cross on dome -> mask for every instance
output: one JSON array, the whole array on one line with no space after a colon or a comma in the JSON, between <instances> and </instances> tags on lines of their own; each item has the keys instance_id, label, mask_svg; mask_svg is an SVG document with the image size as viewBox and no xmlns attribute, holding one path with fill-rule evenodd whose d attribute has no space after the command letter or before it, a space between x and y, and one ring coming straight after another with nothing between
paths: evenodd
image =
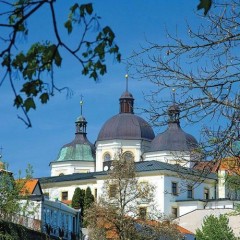
<instances>
[{"instance_id":1,"label":"cross on dome","mask_svg":"<svg viewBox=\"0 0 240 240\"><path fill-rule=\"evenodd\" d=\"M128 76L129 78L128 74L125 74L126 84L126 92L128 92Z\"/></svg>"},{"instance_id":2,"label":"cross on dome","mask_svg":"<svg viewBox=\"0 0 240 240\"><path fill-rule=\"evenodd\" d=\"M80 106L81 110L80 112L82 117L83 104L83 95L81 94Z\"/></svg>"}]
</instances>

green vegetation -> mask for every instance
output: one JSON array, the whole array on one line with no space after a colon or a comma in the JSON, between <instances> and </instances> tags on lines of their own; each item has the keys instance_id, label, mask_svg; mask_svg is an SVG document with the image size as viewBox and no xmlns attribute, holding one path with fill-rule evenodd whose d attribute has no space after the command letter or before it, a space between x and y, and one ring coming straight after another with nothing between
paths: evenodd
<instances>
[{"instance_id":1,"label":"green vegetation","mask_svg":"<svg viewBox=\"0 0 240 240\"><path fill-rule=\"evenodd\" d=\"M31 122L28 116L28 112L32 109L36 109L36 103L46 104L56 91L66 90L66 88L59 89L54 80L54 71L62 66L63 58L63 52L71 57L79 63L82 74L96 80L107 72L106 59L107 55L113 55L116 61L120 62L121 57L118 46L115 43L115 35L109 26L100 27L100 18L94 11L92 3L81 4L79 0L69 8L68 4L62 3L61 7L65 8L66 18L64 23L61 23L64 17L62 14L60 19L57 13L60 7L61 1L49 0L50 1L41 0L37 1L33 0L11 0L9 1L2 1L0 13L1 19L0 30L0 61L2 69L2 78L0 82L0 88L3 82L7 82L13 93L13 100L14 106L21 109L24 115L18 117L29 127L31 127ZM18 39L28 39L34 32L30 30L34 24L34 20L42 10L45 13L44 18L50 22L35 30L42 33L43 39L30 44L24 44L25 51L20 49L23 49L22 42ZM21 87L17 86L16 80L22 80ZM50 30L51 34L44 34L45 30Z\"/></svg>"},{"instance_id":2,"label":"green vegetation","mask_svg":"<svg viewBox=\"0 0 240 240\"><path fill-rule=\"evenodd\" d=\"M206 217L203 222L202 229L197 229L196 234L196 239L199 240L236 240L238 239L234 236L233 231L228 225L229 221L227 217L225 215L221 215L218 217L216 217L212 215Z\"/></svg>"},{"instance_id":3,"label":"green vegetation","mask_svg":"<svg viewBox=\"0 0 240 240\"><path fill-rule=\"evenodd\" d=\"M94 197L91 191L90 187L87 187L85 194L84 201L84 211L88 209L92 204L94 201Z\"/></svg>"},{"instance_id":4,"label":"green vegetation","mask_svg":"<svg viewBox=\"0 0 240 240\"><path fill-rule=\"evenodd\" d=\"M45 234L28 229L25 227L21 225L8 222L1 220L0 221L0 239L3 240L29 240L31 239L38 240L53 239L48 237Z\"/></svg>"},{"instance_id":5,"label":"green vegetation","mask_svg":"<svg viewBox=\"0 0 240 240\"><path fill-rule=\"evenodd\" d=\"M168 221L167 225L166 223L157 221L160 216L155 208L153 198L155 188L147 182L139 182L138 177L135 171L135 166L133 161L127 160L122 156L119 156L119 158L113 162L113 168L109 173L102 190L102 193L97 202L94 203L90 208L86 210L84 218L88 225L90 239L94 240L105 239L109 238L123 240L133 239L138 240L151 240L160 239L177 240L182 239L182 236L174 224ZM143 207L147 204L148 207Z\"/></svg>"}]
</instances>

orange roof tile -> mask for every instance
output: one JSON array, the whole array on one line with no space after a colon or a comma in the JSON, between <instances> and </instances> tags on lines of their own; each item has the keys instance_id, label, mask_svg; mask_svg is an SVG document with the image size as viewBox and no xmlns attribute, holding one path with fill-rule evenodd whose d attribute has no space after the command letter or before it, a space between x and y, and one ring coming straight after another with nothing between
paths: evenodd
<instances>
[{"instance_id":1,"label":"orange roof tile","mask_svg":"<svg viewBox=\"0 0 240 240\"><path fill-rule=\"evenodd\" d=\"M27 180L25 179L24 179L17 180L18 183L23 184L23 185L20 192L21 192L21 195L33 194L34 191L39 181L37 180L39 179L31 179Z\"/></svg>"},{"instance_id":2,"label":"orange roof tile","mask_svg":"<svg viewBox=\"0 0 240 240\"><path fill-rule=\"evenodd\" d=\"M186 234L194 234L192 232L178 225L176 225L177 229L181 232L179 233Z\"/></svg>"},{"instance_id":3,"label":"orange roof tile","mask_svg":"<svg viewBox=\"0 0 240 240\"><path fill-rule=\"evenodd\" d=\"M211 172L215 173L219 171L220 170L224 170L231 174L231 173L235 173L240 174L240 157L229 157L227 158L221 159L217 161L206 161L200 162L195 164L194 169L201 170L199 171Z\"/></svg>"},{"instance_id":4,"label":"orange roof tile","mask_svg":"<svg viewBox=\"0 0 240 240\"><path fill-rule=\"evenodd\" d=\"M63 203L69 205L73 204L72 203L72 200L62 200Z\"/></svg>"}]
</instances>

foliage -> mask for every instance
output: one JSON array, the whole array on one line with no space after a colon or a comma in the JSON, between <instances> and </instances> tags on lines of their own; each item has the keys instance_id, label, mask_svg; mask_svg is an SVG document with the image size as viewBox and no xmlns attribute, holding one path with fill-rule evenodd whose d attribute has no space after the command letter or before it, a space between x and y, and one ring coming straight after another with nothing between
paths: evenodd
<instances>
[{"instance_id":1,"label":"foliage","mask_svg":"<svg viewBox=\"0 0 240 240\"><path fill-rule=\"evenodd\" d=\"M80 199L81 191L79 187L77 187L74 192L72 200L72 207L75 209L80 209L80 203L81 205Z\"/></svg>"},{"instance_id":2,"label":"foliage","mask_svg":"<svg viewBox=\"0 0 240 240\"><path fill-rule=\"evenodd\" d=\"M239 191L240 189L240 179L239 175L228 175L226 178L226 185L228 189L235 191Z\"/></svg>"},{"instance_id":3,"label":"foliage","mask_svg":"<svg viewBox=\"0 0 240 240\"><path fill-rule=\"evenodd\" d=\"M84 205L84 211L88 209L92 204L94 201L94 197L91 191L90 187L87 187L86 192L85 190Z\"/></svg>"},{"instance_id":4,"label":"foliage","mask_svg":"<svg viewBox=\"0 0 240 240\"><path fill-rule=\"evenodd\" d=\"M135 171L135 166L133 161L125 160L120 155L119 159L113 162L113 169L108 173L108 178L104 180L104 185L100 196L97 203L94 203L85 213L85 218L89 224L88 224L90 239L105 239L107 238L124 240L131 239L157 239L161 234L160 222L154 221L149 220L155 220L159 218L155 213L153 197L155 187L146 182L139 182L138 177ZM174 239L180 239L180 233L171 225L168 231L174 232ZM141 206L147 207L147 215L143 217L139 210L140 205Z\"/></svg>"},{"instance_id":5,"label":"foliage","mask_svg":"<svg viewBox=\"0 0 240 240\"><path fill-rule=\"evenodd\" d=\"M0 172L0 210L1 208L0 214L3 219L5 215L16 213L20 211L21 205L19 201L20 195L20 190L21 186L15 182L15 181L11 173L7 171L2 171L4 172Z\"/></svg>"},{"instance_id":6,"label":"foliage","mask_svg":"<svg viewBox=\"0 0 240 240\"><path fill-rule=\"evenodd\" d=\"M25 186L26 181L32 177L32 168L29 164L26 170L26 175L25 179L20 179L15 180L11 172L8 171L4 169L1 169L0 174L0 217L3 219L10 215L15 214L19 214L20 212L25 215L26 213L26 215L31 212L28 209L29 203L28 198L28 194L27 189L24 189L24 184ZM20 201L24 199L26 201Z\"/></svg>"},{"instance_id":7,"label":"foliage","mask_svg":"<svg viewBox=\"0 0 240 240\"><path fill-rule=\"evenodd\" d=\"M169 106L173 101L165 98L166 92L172 89L174 92L174 100L181 110L181 114L180 118L185 118L187 124L194 124L201 121L202 128L200 133L202 133L200 146L203 159L215 159L216 161L227 157L235 157L240 155L240 144L239 140L240 134L240 101L239 94L240 72L240 59L239 55L240 47L240 23L239 0L225 0L221 1L214 1L211 9L205 17L200 16L198 25L189 23L181 27L181 31L175 33L166 31L166 37L159 42L149 42L141 49L136 51L129 60L129 64L132 65L132 73L128 73L139 79L147 79L154 84L154 91L145 94L150 106L144 110L149 114L152 125L159 126L165 125ZM199 7L207 9L206 4L210 1L201 1Z\"/></svg>"},{"instance_id":8,"label":"foliage","mask_svg":"<svg viewBox=\"0 0 240 240\"><path fill-rule=\"evenodd\" d=\"M59 1L51 0L47 1L43 0L12 0L8 1L1 1L0 24L1 31L0 40L0 59L3 76L0 82L0 86L7 81L13 92L14 98L14 105L23 111L24 116L19 118L24 121L27 126L31 128L31 122L28 116L28 112L32 109L36 109L37 101L45 105L53 95L55 91L62 91L56 85L54 79L54 69L62 67L63 57L63 52L68 54L79 63L83 74L95 80L107 72L107 68L105 60L107 56L112 54L117 61L120 62L120 55L118 46L114 43L115 35L109 26L100 27L100 18L94 11L92 3L81 4L78 1L70 7L68 17L63 25L60 24L63 17L57 18L57 10ZM45 35L45 39L30 44L29 48L25 50L21 50L22 48L20 39L30 37L33 20L42 10L46 19L50 19L49 24L45 24L46 28L51 28L51 34ZM16 80L22 80L22 87L18 89ZM41 31L44 36L45 28L40 28L36 31ZM68 33L68 37L66 38L64 33ZM66 8L67 4L62 6ZM78 39L76 43L75 39Z\"/></svg>"},{"instance_id":9,"label":"foliage","mask_svg":"<svg viewBox=\"0 0 240 240\"><path fill-rule=\"evenodd\" d=\"M81 212L83 216L84 202L85 194L85 190L81 189L78 187L77 187L74 192L74 194L72 200L72 207L76 209L81 209Z\"/></svg>"},{"instance_id":10,"label":"foliage","mask_svg":"<svg viewBox=\"0 0 240 240\"><path fill-rule=\"evenodd\" d=\"M206 15L210 9L212 4L212 0L200 0L200 2L198 6L197 7L198 10L204 9L204 15Z\"/></svg>"},{"instance_id":11,"label":"foliage","mask_svg":"<svg viewBox=\"0 0 240 240\"><path fill-rule=\"evenodd\" d=\"M196 239L199 240L209 240L207 239L216 240L223 240L227 239L229 240L233 240L238 239L234 236L233 231L228 225L229 221L227 217L225 215L221 215L218 217L216 217L212 215L211 215L207 217L206 217L203 222L202 228L201 230L199 229L196 230Z\"/></svg>"},{"instance_id":12,"label":"foliage","mask_svg":"<svg viewBox=\"0 0 240 240\"><path fill-rule=\"evenodd\" d=\"M13 223L0 220L0 239L9 240L30 240L28 239L41 240L48 239L45 234L28 229L25 227L24 226Z\"/></svg>"}]
</instances>

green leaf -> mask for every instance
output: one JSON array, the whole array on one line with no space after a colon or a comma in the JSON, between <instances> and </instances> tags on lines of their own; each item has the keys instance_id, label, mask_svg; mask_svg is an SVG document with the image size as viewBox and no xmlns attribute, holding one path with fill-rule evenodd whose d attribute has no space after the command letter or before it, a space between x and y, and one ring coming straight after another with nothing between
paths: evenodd
<instances>
[{"instance_id":1,"label":"green leaf","mask_svg":"<svg viewBox=\"0 0 240 240\"><path fill-rule=\"evenodd\" d=\"M70 9L72 13L73 12L74 14L75 10L80 6L76 3L72 6L71 7Z\"/></svg>"},{"instance_id":2,"label":"green leaf","mask_svg":"<svg viewBox=\"0 0 240 240\"><path fill-rule=\"evenodd\" d=\"M9 60L9 56L6 54L5 56L4 54L3 60L1 64L3 65L1 66L9 66L10 64Z\"/></svg>"},{"instance_id":3,"label":"green leaf","mask_svg":"<svg viewBox=\"0 0 240 240\"><path fill-rule=\"evenodd\" d=\"M23 102L23 100L21 96L19 95L17 95L14 100L14 107L15 105L18 109L19 107Z\"/></svg>"},{"instance_id":4,"label":"green leaf","mask_svg":"<svg viewBox=\"0 0 240 240\"><path fill-rule=\"evenodd\" d=\"M204 9L204 15L206 15L210 9L212 4L212 0L200 0L200 2L198 6L197 7L198 10Z\"/></svg>"},{"instance_id":5,"label":"green leaf","mask_svg":"<svg viewBox=\"0 0 240 240\"><path fill-rule=\"evenodd\" d=\"M90 78L93 78L95 81L98 77L98 76L96 72L97 71L93 71L90 75Z\"/></svg>"},{"instance_id":6,"label":"green leaf","mask_svg":"<svg viewBox=\"0 0 240 240\"><path fill-rule=\"evenodd\" d=\"M36 109L36 106L34 101L33 98L27 98L24 102L23 106L24 106L27 112L28 112L31 108Z\"/></svg>"},{"instance_id":7,"label":"green leaf","mask_svg":"<svg viewBox=\"0 0 240 240\"><path fill-rule=\"evenodd\" d=\"M85 7L88 14L91 15L93 11L93 8L91 3L88 4L87 3Z\"/></svg>"},{"instance_id":8,"label":"green leaf","mask_svg":"<svg viewBox=\"0 0 240 240\"><path fill-rule=\"evenodd\" d=\"M47 102L49 99L49 94L48 93L44 93L43 94L42 93L40 97L41 101L42 104L48 103Z\"/></svg>"},{"instance_id":9,"label":"green leaf","mask_svg":"<svg viewBox=\"0 0 240 240\"><path fill-rule=\"evenodd\" d=\"M67 27L68 33L69 35L71 33L73 28L72 25L72 21L70 19L66 21L64 25L65 27L66 29Z\"/></svg>"},{"instance_id":10,"label":"green leaf","mask_svg":"<svg viewBox=\"0 0 240 240\"><path fill-rule=\"evenodd\" d=\"M56 49L55 56L54 61L55 59L55 63L58 67L61 66L62 60L62 58L58 50L59 49Z\"/></svg>"}]
</instances>

